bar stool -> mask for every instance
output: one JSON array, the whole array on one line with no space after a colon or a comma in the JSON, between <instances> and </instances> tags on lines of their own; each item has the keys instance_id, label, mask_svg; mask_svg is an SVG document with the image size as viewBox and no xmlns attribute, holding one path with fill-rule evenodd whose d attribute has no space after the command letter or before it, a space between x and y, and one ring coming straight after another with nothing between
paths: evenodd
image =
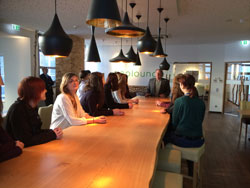
<instances>
[{"instance_id":1,"label":"bar stool","mask_svg":"<svg viewBox=\"0 0 250 188\"><path fill-rule=\"evenodd\" d=\"M153 182L153 184L152 188L182 188L183 186L183 179L182 175L169 172L157 171L156 171Z\"/></svg>"},{"instance_id":2,"label":"bar stool","mask_svg":"<svg viewBox=\"0 0 250 188\"><path fill-rule=\"evenodd\" d=\"M200 186L202 182L201 175L200 160L205 151L205 142L201 147L197 148L186 148L180 147L172 144L168 144L167 143L166 148L171 149L173 149L181 151L181 155L182 159L189 160L194 162L193 171L193 177L188 176L184 176L184 177L191 178L193 181L193 188L199 187Z\"/></svg>"},{"instance_id":3,"label":"bar stool","mask_svg":"<svg viewBox=\"0 0 250 188\"><path fill-rule=\"evenodd\" d=\"M165 148L159 150L158 157L157 170L166 171L168 172L181 173L181 151L173 149L169 149Z\"/></svg>"}]
</instances>

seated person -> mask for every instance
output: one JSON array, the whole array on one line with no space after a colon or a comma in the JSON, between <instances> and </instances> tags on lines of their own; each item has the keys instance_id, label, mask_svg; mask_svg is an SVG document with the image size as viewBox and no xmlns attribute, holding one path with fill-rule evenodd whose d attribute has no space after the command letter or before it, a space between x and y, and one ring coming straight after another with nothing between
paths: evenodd
<instances>
[{"instance_id":1,"label":"seated person","mask_svg":"<svg viewBox=\"0 0 250 188\"><path fill-rule=\"evenodd\" d=\"M29 76L25 78L19 83L18 90L18 94L19 96L16 102L12 104L7 113L5 124L6 129L9 135L15 140L19 140L24 143L24 147L36 145L48 142L56 139L60 139L62 137L63 133L61 129L53 129L55 130L47 129L41 129L42 122L38 114L38 110L37 106L40 101L46 99L46 94L45 84L43 80L39 78Z\"/></svg>"},{"instance_id":2,"label":"seated person","mask_svg":"<svg viewBox=\"0 0 250 188\"><path fill-rule=\"evenodd\" d=\"M163 76L163 71L159 69L157 69L155 73L156 77L149 80L147 91L146 95L145 95L146 97L151 96L156 97L160 97L165 98L163 97L168 97L170 93L170 89L169 80L162 78Z\"/></svg>"},{"instance_id":3,"label":"seated person","mask_svg":"<svg viewBox=\"0 0 250 188\"><path fill-rule=\"evenodd\" d=\"M88 77L91 72L88 70L81 70L79 74L80 82L79 87L77 91L77 93L76 93L79 98L80 101L82 97L84 92L84 88L86 84L86 82L88 79Z\"/></svg>"},{"instance_id":4,"label":"seated person","mask_svg":"<svg viewBox=\"0 0 250 188\"><path fill-rule=\"evenodd\" d=\"M23 149L24 145L23 143L17 140L18 141L15 141L6 133L2 127L2 125L3 119L1 113L2 115L3 104L2 106L2 102L0 99L0 162L13 158L18 156L22 153L22 149Z\"/></svg>"},{"instance_id":5,"label":"seated person","mask_svg":"<svg viewBox=\"0 0 250 188\"><path fill-rule=\"evenodd\" d=\"M112 115L124 115L124 111L123 113L120 109L109 109L103 108L104 101L104 97L103 78L103 74L102 74L99 72L93 72L95 73L91 73L85 86L83 96L80 101L81 104L84 110L92 116L96 116L105 115L107 116Z\"/></svg>"},{"instance_id":6,"label":"seated person","mask_svg":"<svg viewBox=\"0 0 250 188\"><path fill-rule=\"evenodd\" d=\"M52 119L50 127L51 128L53 129L59 127L63 129L64 129L70 126L87 124L94 123L106 123L106 118L101 116L102 117L91 117L87 114L83 110L78 97L77 98L76 92L78 88L79 84L77 75L73 73L67 73L63 75L60 87L61 94L58 95L54 104L52 114Z\"/></svg>"},{"instance_id":7,"label":"seated person","mask_svg":"<svg viewBox=\"0 0 250 188\"><path fill-rule=\"evenodd\" d=\"M104 85L105 107L108 108L113 109L117 108L121 109L132 108L133 106L133 104L131 103L119 103L115 102L115 101L112 95L112 92L117 91L119 89L118 86L118 79L116 74L114 73L109 73L108 77L107 78L106 84Z\"/></svg>"}]
</instances>

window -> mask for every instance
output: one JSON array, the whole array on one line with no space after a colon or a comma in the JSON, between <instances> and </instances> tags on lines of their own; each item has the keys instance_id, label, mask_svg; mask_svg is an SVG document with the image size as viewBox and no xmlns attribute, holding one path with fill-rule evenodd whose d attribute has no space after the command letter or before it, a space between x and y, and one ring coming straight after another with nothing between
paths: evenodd
<instances>
[{"instance_id":1,"label":"window","mask_svg":"<svg viewBox=\"0 0 250 188\"><path fill-rule=\"evenodd\" d=\"M3 83L5 83L5 82L4 79L5 81L4 68L4 57L2 56L0 56L0 73L2 77ZM1 95L2 101L5 101L5 87L3 84L1 87Z\"/></svg>"},{"instance_id":2,"label":"window","mask_svg":"<svg viewBox=\"0 0 250 188\"><path fill-rule=\"evenodd\" d=\"M44 67L47 67L48 69L48 76L49 74L54 82L56 79L56 61L55 57L46 56L45 57L41 51L39 51L39 55L40 67L40 74L44 73L42 71L43 66Z\"/></svg>"}]
</instances>

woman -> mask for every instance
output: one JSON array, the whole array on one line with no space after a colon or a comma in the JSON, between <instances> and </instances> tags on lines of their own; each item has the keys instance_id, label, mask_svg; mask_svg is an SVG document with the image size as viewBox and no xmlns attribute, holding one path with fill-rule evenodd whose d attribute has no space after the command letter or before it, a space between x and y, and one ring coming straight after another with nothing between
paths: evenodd
<instances>
[{"instance_id":1,"label":"woman","mask_svg":"<svg viewBox=\"0 0 250 188\"><path fill-rule=\"evenodd\" d=\"M90 74L89 78L86 84L84 91L85 91L81 100L80 101L81 104L84 110L92 116L96 116L105 115L107 116L112 115L125 115L123 114L125 113L118 109L107 109L103 108L104 101L104 97L103 78L103 74L102 74L98 72L93 72L95 73Z\"/></svg>"},{"instance_id":2,"label":"woman","mask_svg":"<svg viewBox=\"0 0 250 188\"><path fill-rule=\"evenodd\" d=\"M5 126L7 131L11 137L15 140L19 140L24 143L25 147L36 145L48 142L52 140L59 139L61 138L63 134L62 130L58 128L53 130L49 129L41 129L42 122L38 114L38 110L37 106L40 101L46 99L46 93L45 84L42 79L30 76L23 79L19 84L18 89L18 93L19 97L15 103L11 105L9 109L6 117Z\"/></svg>"},{"instance_id":3,"label":"woman","mask_svg":"<svg viewBox=\"0 0 250 188\"><path fill-rule=\"evenodd\" d=\"M77 75L73 73L66 73L62 78L62 83L61 81L60 88L61 94L57 96L56 100L53 107L51 128L55 128L59 127L63 129L64 129L70 126L87 124L94 123L106 123L106 118L101 116L102 117L91 117L86 114L83 110L78 97L77 98L76 92L78 88L79 84Z\"/></svg>"},{"instance_id":4,"label":"woman","mask_svg":"<svg viewBox=\"0 0 250 188\"><path fill-rule=\"evenodd\" d=\"M198 98L197 91L195 87L195 79L192 75L184 74L179 78L180 88L185 95L175 100L173 113L172 116L172 123L175 130L169 138L169 141L174 144L181 147L199 147L203 145L204 141L202 130L202 123L204 118L205 112L205 105L202 100Z\"/></svg>"},{"instance_id":5,"label":"woman","mask_svg":"<svg viewBox=\"0 0 250 188\"><path fill-rule=\"evenodd\" d=\"M83 95L85 86L88 79L88 77L91 72L88 70L81 70L79 74L80 80L81 80L79 86L78 90L77 91L77 95L79 98L80 101Z\"/></svg>"},{"instance_id":6,"label":"woman","mask_svg":"<svg viewBox=\"0 0 250 188\"><path fill-rule=\"evenodd\" d=\"M122 103L120 104L114 101L112 94L112 92L117 91L118 89L118 79L116 74L114 73L109 73L108 77L107 78L106 84L104 86L105 102L105 106L108 108L112 109L119 108L119 109L132 108L133 106L133 104L131 103Z\"/></svg>"},{"instance_id":7,"label":"woman","mask_svg":"<svg viewBox=\"0 0 250 188\"><path fill-rule=\"evenodd\" d=\"M19 141L15 141L3 130L2 125L3 120L2 117L2 111L3 107L1 99L0 101L0 162L13 158L18 156L22 153L22 149L23 149L24 145L23 143Z\"/></svg>"}]
</instances>

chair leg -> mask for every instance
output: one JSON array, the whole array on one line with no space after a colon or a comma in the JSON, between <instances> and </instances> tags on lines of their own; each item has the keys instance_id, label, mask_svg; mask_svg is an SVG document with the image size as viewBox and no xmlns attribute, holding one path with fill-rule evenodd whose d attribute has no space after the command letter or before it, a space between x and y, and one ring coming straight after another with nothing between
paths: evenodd
<instances>
[{"instance_id":1,"label":"chair leg","mask_svg":"<svg viewBox=\"0 0 250 188\"><path fill-rule=\"evenodd\" d=\"M245 141L247 139L247 135L248 129L247 131L248 127L248 124L246 122L245 127L246 125L245 130Z\"/></svg>"},{"instance_id":2,"label":"chair leg","mask_svg":"<svg viewBox=\"0 0 250 188\"><path fill-rule=\"evenodd\" d=\"M198 162L194 162L193 175L193 188L197 188L198 173Z\"/></svg>"},{"instance_id":3,"label":"chair leg","mask_svg":"<svg viewBox=\"0 0 250 188\"><path fill-rule=\"evenodd\" d=\"M240 140L242 129L242 120L241 118L240 125L240 129L239 138Z\"/></svg>"}]
</instances>

